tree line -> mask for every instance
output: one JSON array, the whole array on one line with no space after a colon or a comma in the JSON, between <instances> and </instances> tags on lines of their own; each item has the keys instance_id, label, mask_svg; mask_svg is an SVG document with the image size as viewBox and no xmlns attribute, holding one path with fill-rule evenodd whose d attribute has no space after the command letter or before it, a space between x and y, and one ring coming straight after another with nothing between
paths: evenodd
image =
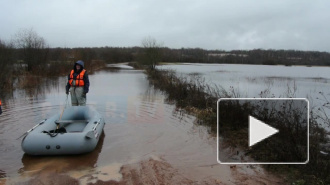
<instances>
[{"instance_id":1,"label":"tree line","mask_svg":"<svg viewBox=\"0 0 330 185\"><path fill-rule=\"evenodd\" d=\"M76 58L87 58L84 60L102 60L108 63L134 62L139 62L146 65L148 58L146 55L150 55L153 59L157 65L160 62L183 63L217 63L240 64L280 65L295 65L318 66L330 66L330 53L326 52L312 51L286 50L271 50L273 49L265 50L261 49L247 50L234 50L230 51L218 50L207 50L199 48L186 48L176 49L155 45L149 44L133 47L109 47L87 48L54 48L50 49L50 55L49 60L56 61L64 60L63 56L67 56L71 53Z\"/></svg>"},{"instance_id":2,"label":"tree line","mask_svg":"<svg viewBox=\"0 0 330 185\"><path fill-rule=\"evenodd\" d=\"M72 67L74 61L79 60L85 61L86 67L92 69L95 64L131 62L135 62L141 66L146 66L151 69L161 62L184 63L217 63L240 64L284 65L329 66L330 64L330 53L326 52L312 51L286 50L275 50L271 49L267 50L260 49L246 50L234 50L230 51L220 50L207 50L200 48L182 48L178 49L166 47L155 39L151 37L147 37L142 40L141 46L131 47L104 47L58 48L51 48L43 37L39 36L33 29L26 29L19 31L11 42L4 42L0 37L0 88L3 88L11 84L14 75L21 75L27 73L41 75L45 73L48 75L57 75L65 73Z\"/></svg>"},{"instance_id":3,"label":"tree line","mask_svg":"<svg viewBox=\"0 0 330 185\"><path fill-rule=\"evenodd\" d=\"M134 62L139 62L142 64L148 64L148 57L145 55L149 55L150 59L155 61L155 65L161 62L182 63L217 63L240 64L280 65L296 65L319 66L330 66L330 53L326 52L312 51L286 50L264 50L260 49L248 50L235 50L231 51L217 50L207 50L199 48L186 48L176 49L165 47L160 47L151 43L151 45L145 44L147 45L132 47L110 47L88 48L54 48L49 50L51 55L49 59L53 61L64 60L60 56L68 56L68 53L72 53L76 56L80 56L80 58L87 58L84 60L102 60L108 63Z\"/></svg>"}]
</instances>

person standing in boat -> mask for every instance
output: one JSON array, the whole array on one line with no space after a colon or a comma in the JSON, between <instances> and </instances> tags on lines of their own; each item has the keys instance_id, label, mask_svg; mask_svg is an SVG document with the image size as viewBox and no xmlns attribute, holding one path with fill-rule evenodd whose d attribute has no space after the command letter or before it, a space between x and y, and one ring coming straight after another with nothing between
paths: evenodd
<instances>
[{"instance_id":1,"label":"person standing in boat","mask_svg":"<svg viewBox=\"0 0 330 185\"><path fill-rule=\"evenodd\" d=\"M73 68L68 76L68 81L66 87L66 94L68 94L70 89L71 95L71 100L72 106L85 106L86 104L86 94L88 93L90 84L87 72L84 68L84 63L82 60L78 60L75 64Z\"/></svg>"}]
</instances>

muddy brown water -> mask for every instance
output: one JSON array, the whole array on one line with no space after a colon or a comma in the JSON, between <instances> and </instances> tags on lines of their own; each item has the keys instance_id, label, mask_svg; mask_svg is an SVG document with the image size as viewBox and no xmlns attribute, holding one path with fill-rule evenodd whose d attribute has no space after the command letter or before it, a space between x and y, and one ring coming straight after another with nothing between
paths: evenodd
<instances>
[{"instance_id":1,"label":"muddy brown water","mask_svg":"<svg viewBox=\"0 0 330 185\"><path fill-rule=\"evenodd\" d=\"M165 96L150 85L143 71L133 70L126 66L120 65L115 68L112 66L90 75L90 91L87 95L87 106L93 106L104 116L106 124L104 128L104 132L95 150L86 154L70 156L31 156L24 154L21 148L21 139L16 139L38 122L59 112L64 108L66 97L64 88L66 81L65 77L46 80L36 88L16 90L11 94L2 99L3 105L3 113L0 117L0 184L91 184L95 183L124 184L240 184L260 183L277 184L278 179L272 178L259 167L221 165L217 163L216 139L208 134L207 128L194 124L195 117L180 113L175 106L166 102Z\"/></svg>"}]
</instances>

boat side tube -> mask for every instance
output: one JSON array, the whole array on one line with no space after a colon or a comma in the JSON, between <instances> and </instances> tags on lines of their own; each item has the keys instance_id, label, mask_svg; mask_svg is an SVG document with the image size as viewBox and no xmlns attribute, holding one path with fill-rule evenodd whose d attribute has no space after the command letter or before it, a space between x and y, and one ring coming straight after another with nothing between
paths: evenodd
<instances>
[{"instance_id":1,"label":"boat side tube","mask_svg":"<svg viewBox=\"0 0 330 185\"><path fill-rule=\"evenodd\" d=\"M22 148L25 153L32 155L63 155L80 154L90 152L94 150L99 140L105 124L104 120L99 113L95 111L91 113L91 109L87 108L73 108L82 111L88 111L84 114L89 114L88 118L88 122L84 129L80 132L69 132L59 133L54 137L52 137L44 131L55 130L57 125L55 122L59 119L59 114L52 117L48 119L41 125L37 127L28 134L22 141ZM63 121L64 125L68 124ZM70 117L66 118L70 120ZM76 123L72 123L73 125Z\"/></svg>"}]
</instances>

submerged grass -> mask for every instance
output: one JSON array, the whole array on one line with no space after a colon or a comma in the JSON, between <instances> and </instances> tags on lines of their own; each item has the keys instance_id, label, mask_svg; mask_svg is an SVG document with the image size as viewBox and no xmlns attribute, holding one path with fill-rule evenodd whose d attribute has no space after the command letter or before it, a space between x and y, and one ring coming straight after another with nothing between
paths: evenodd
<instances>
[{"instance_id":1,"label":"submerged grass","mask_svg":"<svg viewBox=\"0 0 330 185\"><path fill-rule=\"evenodd\" d=\"M239 97L239 92L232 87L227 91L220 87L211 88L199 75L184 76L178 77L174 71L168 70L147 70L147 74L150 82L157 88L167 93L168 100L176 103L177 107L184 110L188 113L194 114L197 118L199 123L210 127L210 133L214 135L217 133L217 99L222 98ZM279 147L279 156L275 156L270 152L262 148L255 152L250 152L247 146L248 131L244 121L235 123L235 121L244 119L246 112L251 112L251 109L255 109L262 115L262 110L258 110L257 106L253 106L234 104L227 104L222 107L223 112L219 113L223 116L220 124L222 129L219 132L221 136L226 136L226 141L229 146L242 148L246 155L252 156L255 160L266 161L270 161L276 158L286 159L297 158L302 159L307 156L300 147L295 147L297 143L306 138L297 138L297 132L306 132L302 129L296 131L288 126L292 124L297 126L297 121L301 119L300 112L295 110L284 110L279 114L270 115L265 113L265 120L271 119L287 130L283 134L291 136L291 140L287 141L285 146ZM321 143L327 142L326 131L322 128L318 126L319 122L316 115L311 110L309 119L310 125L310 151L310 159L308 164L304 165L263 165L266 169L286 177L287 181L293 184L330 184L330 157L323 156L320 152L321 148ZM286 117L291 116L296 117L289 124L285 125L281 124ZM277 147L281 142L265 147ZM294 115L288 115L287 112L294 112ZM264 97L266 94L260 94L260 97ZM283 138L278 137L279 141Z\"/></svg>"},{"instance_id":2,"label":"submerged grass","mask_svg":"<svg viewBox=\"0 0 330 185\"><path fill-rule=\"evenodd\" d=\"M191 76L191 78L185 77L177 77L175 71L151 70L147 70L148 77L151 83L156 87L163 91L167 92L169 102L170 101L176 101L176 105L181 108L188 112L193 113L198 119L201 124L207 125L211 127L212 133L216 133L216 127L217 115L216 116L217 109L217 105L213 102L217 101L216 94L214 94L218 91L213 91L209 86L205 84L203 80L197 76Z\"/></svg>"}]
</instances>

